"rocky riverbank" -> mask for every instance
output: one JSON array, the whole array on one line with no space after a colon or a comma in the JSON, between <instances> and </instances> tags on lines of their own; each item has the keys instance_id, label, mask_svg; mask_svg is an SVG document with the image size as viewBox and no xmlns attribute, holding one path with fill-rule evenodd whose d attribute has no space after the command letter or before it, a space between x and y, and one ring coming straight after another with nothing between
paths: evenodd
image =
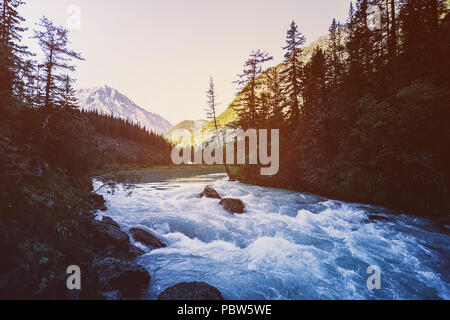
<instances>
[{"instance_id":1,"label":"rocky riverbank","mask_svg":"<svg viewBox=\"0 0 450 320\"><path fill-rule=\"evenodd\" d=\"M144 252L131 244L128 234L122 231L112 219L104 217L102 221L97 220L95 212L99 210L106 210L103 197L92 193L92 185L90 177L74 177L62 169L53 167L36 154L7 138L2 136L0 143L1 168L0 173L1 184L0 189L0 250L1 254L0 271L0 298L79 299L94 299L138 297L141 291L150 281L150 274L133 260ZM81 290L68 290L66 282L69 276L66 269L73 264L81 269Z\"/></svg>"},{"instance_id":2,"label":"rocky riverbank","mask_svg":"<svg viewBox=\"0 0 450 320\"><path fill-rule=\"evenodd\" d=\"M150 275L146 269L134 262L135 258L144 252L131 244L128 234L122 231L116 223L110 218L105 217L100 221L96 219L93 211L98 209L93 205L90 210L65 220L57 221L54 226L49 225L47 221L40 221L25 223L17 220L1 221L2 263L0 279L0 298L40 298L63 299L104 299L137 298L150 282ZM68 290L66 283L69 276L66 269L71 265L77 265L80 269L81 290ZM88 202L93 198L88 197Z\"/></svg>"},{"instance_id":3,"label":"rocky riverbank","mask_svg":"<svg viewBox=\"0 0 450 320\"><path fill-rule=\"evenodd\" d=\"M93 193L91 178L87 177L74 177L62 169L54 168L38 156L31 157L28 152L3 136L0 142L1 169L0 212L0 250L2 257L0 261L0 298L5 299L27 298L32 299L129 299L140 298L149 284L151 276L147 270L135 262L136 258L145 252L131 243L131 236L151 250L167 246L162 241L146 231L138 228L132 228L126 232L110 217L104 215L100 221L95 212L107 210L103 196ZM75 266L80 268L81 290L67 288L67 280L72 274L67 272L69 266Z\"/></svg>"}]
</instances>

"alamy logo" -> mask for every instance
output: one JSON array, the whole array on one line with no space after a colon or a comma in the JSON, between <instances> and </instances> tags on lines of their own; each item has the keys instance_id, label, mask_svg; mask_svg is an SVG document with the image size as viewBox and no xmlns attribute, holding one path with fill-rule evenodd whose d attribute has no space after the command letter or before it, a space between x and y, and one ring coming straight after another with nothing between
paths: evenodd
<instances>
[{"instance_id":1,"label":"alamy logo","mask_svg":"<svg viewBox=\"0 0 450 320\"><path fill-rule=\"evenodd\" d=\"M81 270L79 266L75 265L71 265L67 267L66 273L71 275L67 278L66 284L68 289L71 290L80 290L81 288Z\"/></svg>"},{"instance_id":2,"label":"alamy logo","mask_svg":"<svg viewBox=\"0 0 450 320\"><path fill-rule=\"evenodd\" d=\"M379 267L375 265L372 265L367 268L367 274L371 274L367 280L366 284L368 289L372 290L375 289L381 289L381 271Z\"/></svg>"},{"instance_id":3,"label":"alamy logo","mask_svg":"<svg viewBox=\"0 0 450 320\"><path fill-rule=\"evenodd\" d=\"M194 135L189 130L181 129L175 130L170 138L178 143L173 149L171 155L172 162L176 165L185 164L224 164L224 158L227 165L240 164L261 165L260 172L261 175L271 176L277 174L279 169L279 129L249 129L245 131L241 129L235 130L229 129L224 132L219 132L218 137L213 134L206 132L202 133L194 123ZM202 136L208 136L213 137L212 141L206 142L202 142ZM269 130L270 132L270 144L269 141ZM270 156L269 153L269 144L270 146Z\"/></svg>"}]
</instances>

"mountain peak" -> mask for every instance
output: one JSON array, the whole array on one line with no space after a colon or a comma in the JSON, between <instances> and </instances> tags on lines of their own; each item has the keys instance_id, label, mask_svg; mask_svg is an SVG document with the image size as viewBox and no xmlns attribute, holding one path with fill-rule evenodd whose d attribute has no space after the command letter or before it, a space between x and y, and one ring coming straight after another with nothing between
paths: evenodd
<instances>
[{"instance_id":1,"label":"mountain peak","mask_svg":"<svg viewBox=\"0 0 450 320\"><path fill-rule=\"evenodd\" d=\"M155 113L150 112L139 106L126 96L118 91L118 90L107 85L100 87L83 88L76 91L76 95L79 101L80 106L82 110L96 112L103 114L110 115L127 120L131 122L140 124L146 128L159 134L162 134L168 131L172 126L170 122Z\"/></svg>"}]
</instances>

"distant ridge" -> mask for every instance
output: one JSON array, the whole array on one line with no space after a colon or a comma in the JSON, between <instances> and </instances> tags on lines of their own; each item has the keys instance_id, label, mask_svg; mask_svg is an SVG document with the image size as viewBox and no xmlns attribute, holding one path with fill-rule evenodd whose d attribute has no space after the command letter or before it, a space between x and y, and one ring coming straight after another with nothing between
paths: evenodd
<instances>
[{"instance_id":1,"label":"distant ridge","mask_svg":"<svg viewBox=\"0 0 450 320\"><path fill-rule=\"evenodd\" d=\"M173 135L176 131L177 130L183 130L187 133L188 131L192 138L195 136L195 130L199 130L200 131L204 125L208 123L208 121L206 120L184 120L177 124L164 134L164 137L168 140L176 143L180 142L178 137L175 138Z\"/></svg>"},{"instance_id":2,"label":"distant ridge","mask_svg":"<svg viewBox=\"0 0 450 320\"><path fill-rule=\"evenodd\" d=\"M81 109L88 111L97 111L98 113L110 115L127 120L131 122L140 124L146 128L159 134L165 133L172 128L172 124L168 121L159 115L146 110L139 106L126 96L115 89L105 85L102 87L97 87L85 88L77 90L76 93Z\"/></svg>"}]
</instances>

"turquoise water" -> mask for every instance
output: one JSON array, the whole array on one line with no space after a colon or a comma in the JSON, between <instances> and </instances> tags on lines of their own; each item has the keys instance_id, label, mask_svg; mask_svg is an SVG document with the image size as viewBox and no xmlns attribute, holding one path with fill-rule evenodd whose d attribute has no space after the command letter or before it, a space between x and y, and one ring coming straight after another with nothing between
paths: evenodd
<instances>
[{"instance_id":1,"label":"turquoise water","mask_svg":"<svg viewBox=\"0 0 450 320\"><path fill-rule=\"evenodd\" d=\"M331 200L307 194L284 190L253 186L227 181L222 173L202 176L151 183L138 184L129 198L120 190L114 194L104 194L107 201L108 210L100 215L112 216L125 231L132 227L139 227L148 230L164 241L169 247L150 251L138 258L138 262L149 270L152 277L151 284L144 298L153 299L166 288L182 281L204 281L218 288L226 299L450 299L449 253L450 237L447 229L428 220L409 215L392 215L383 208ZM240 198L246 206L246 213L242 215L231 215L220 206L217 199L199 198L205 185L212 185L222 197ZM381 288L370 290L366 284L368 278L367 267L375 264L380 268ZM369 214L381 215L388 220L367 223Z\"/></svg>"}]
</instances>

